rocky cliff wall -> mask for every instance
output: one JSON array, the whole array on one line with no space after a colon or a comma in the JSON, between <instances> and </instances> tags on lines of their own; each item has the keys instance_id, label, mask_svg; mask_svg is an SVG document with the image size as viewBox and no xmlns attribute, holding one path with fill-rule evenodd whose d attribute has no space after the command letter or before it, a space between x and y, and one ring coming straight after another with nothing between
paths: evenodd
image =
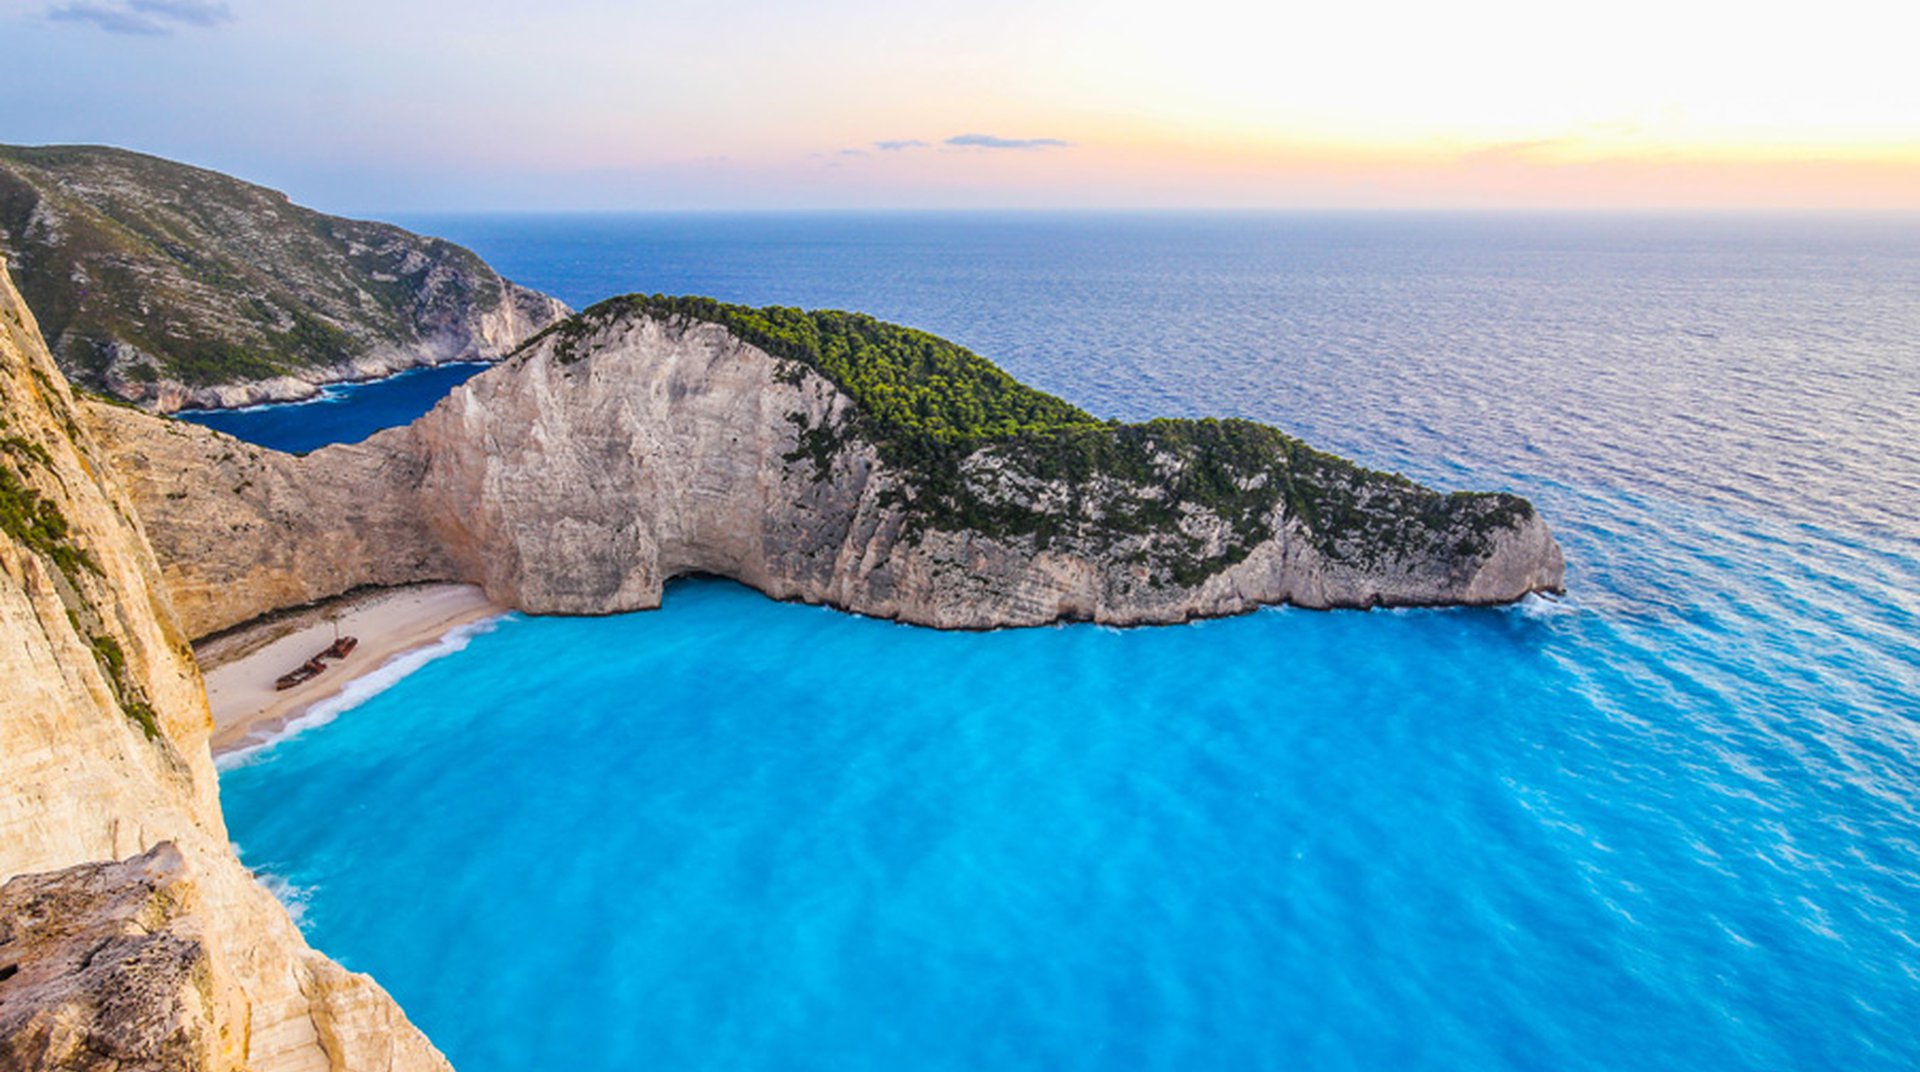
<instances>
[{"instance_id":1,"label":"rocky cliff wall","mask_svg":"<svg viewBox=\"0 0 1920 1072\"><path fill-rule=\"evenodd\" d=\"M458 578L462 571L420 514L418 491L425 469L423 462L392 446L391 436L372 443L330 446L304 458L260 448L185 421L160 419L123 406L83 401L87 423L143 517L160 553L172 606L188 635L196 638L279 608L305 604L367 585L388 586Z\"/></svg>"},{"instance_id":2,"label":"rocky cliff wall","mask_svg":"<svg viewBox=\"0 0 1920 1072\"><path fill-rule=\"evenodd\" d=\"M811 368L767 354L716 323L635 314L611 318L581 338L548 337L495 372L477 378L413 426L391 435L391 450L426 462L419 493L430 522L470 578L503 601L539 613L600 613L658 605L663 581L689 572L731 576L772 595L945 628L988 628L1080 619L1116 624L1171 622L1285 602L1315 607L1506 602L1562 583L1560 552L1540 517L1518 500L1447 499L1403 482L1356 470L1331 478L1356 481L1361 513L1389 519L1416 516L1410 502L1446 512L1438 528L1411 527L1351 555L1277 500L1263 521L1271 534L1238 558L1228 553L1236 521L1202 504L1167 499L1193 458L1168 454L1166 469L1145 482L1104 475L1081 481L1038 476L1014 448L982 447L958 465L965 494L987 520L1018 515L1022 525L929 516L920 474L894 463L855 426L853 399ZM1169 522L1128 531L1101 521L1146 502L1166 509ZM1278 469L1248 472L1247 481L1298 477Z\"/></svg>"},{"instance_id":3,"label":"rocky cliff wall","mask_svg":"<svg viewBox=\"0 0 1920 1072\"><path fill-rule=\"evenodd\" d=\"M0 265L0 661L0 880L13 879L0 894L0 1068L245 1067L254 1071L444 1069L445 1061L370 978L348 972L308 947L284 909L235 858L227 841L207 741L211 726L201 681L139 520L102 450L81 424L75 401ZM62 964L88 935L126 941L127 968L109 994L61 983L91 964ZM160 1047L142 1059L124 1055L125 1045ZM153 852L165 843L170 850L122 865L101 865Z\"/></svg>"},{"instance_id":4,"label":"rocky cliff wall","mask_svg":"<svg viewBox=\"0 0 1920 1072\"><path fill-rule=\"evenodd\" d=\"M923 474L894 462L859 426L854 399L818 372L749 344L718 323L631 313L547 337L463 386L416 424L298 459L241 446L219 435L97 405L88 410L130 483L190 632L197 636L284 605L371 584L448 578L482 583L492 598L535 613L597 614L658 606L665 581L692 572L730 576L771 595L944 628L990 628L1076 619L1118 624L1171 622L1285 602L1312 607L1501 603L1562 585L1562 557L1543 520L1524 501L1505 496L1447 496L1306 451L1261 456L1225 472L1240 489L1287 486L1250 517L1179 496L1192 467L1214 463L1171 434L1164 450L1144 431L1156 468L1145 478L1100 473L1082 480L1048 476L1014 446L989 444L961 458L937 511ZM956 494L982 522L955 516Z\"/></svg>"}]
</instances>

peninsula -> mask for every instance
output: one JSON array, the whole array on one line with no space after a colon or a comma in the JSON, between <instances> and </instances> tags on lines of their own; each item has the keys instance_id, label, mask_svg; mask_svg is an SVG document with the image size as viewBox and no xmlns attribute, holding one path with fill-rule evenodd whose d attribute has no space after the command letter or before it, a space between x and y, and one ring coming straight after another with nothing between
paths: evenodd
<instances>
[{"instance_id":1,"label":"peninsula","mask_svg":"<svg viewBox=\"0 0 1920 1072\"><path fill-rule=\"evenodd\" d=\"M604 302L538 336L502 364L473 378L415 424L301 456L282 455L208 430L97 402L83 406L154 540L175 607L192 637L359 588L439 581L478 583L497 603L534 613L601 614L658 607L666 580L695 573L731 577L772 596L942 628L978 629L1080 620L1122 625L1176 622L1285 602L1315 608L1505 603L1562 586L1562 557L1543 520L1525 500L1504 494L1443 493L1318 452L1272 428L1246 421L1101 422L1061 400L1022 385L984 359L942 339L854 314L736 307L700 299L633 297Z\"/></svg>"}]
</instances>

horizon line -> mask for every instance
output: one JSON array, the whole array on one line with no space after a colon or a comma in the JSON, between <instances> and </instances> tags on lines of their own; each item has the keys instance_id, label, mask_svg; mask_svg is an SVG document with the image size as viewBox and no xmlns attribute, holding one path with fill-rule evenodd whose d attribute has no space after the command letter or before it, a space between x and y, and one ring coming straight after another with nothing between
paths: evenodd
<instances>
[{"instance_id":1,"label":"horizon line","mask_svg":"<svg viewBox=\"0 0 1920 1072\"><path fill-rule=\"evenodd\" d=\"M1310 215L1485 216L1551 216L1850 217L1865 218L1920 217L1920 207L1786 206L1708 206L1686 205L1652 206L1597 205L1591 206L1367 206L1339 205L1309 206L1015 206L869 206L724 207L708 206L660 208L511 208L315 209L334 215L381 213L396 216L543 216L568 217L647 216L832 216L841 215L956 216L970 215L1081 216L1140 216L1163 215L1208 216Z\"/></svg>"}]
</instances>

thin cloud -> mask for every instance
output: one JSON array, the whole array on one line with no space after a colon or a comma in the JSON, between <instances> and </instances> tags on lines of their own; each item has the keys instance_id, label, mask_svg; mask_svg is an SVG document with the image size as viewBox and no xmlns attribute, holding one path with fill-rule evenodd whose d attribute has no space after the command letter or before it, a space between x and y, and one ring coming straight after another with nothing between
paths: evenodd
<instances>
[{"instance_id":1,"label":"thin cloud","mask_svg":"<svg viewBox=\"0 0 1920 1072\"><path fill-rule=\"evenodd\" d=\"M1486 144L1471 149L1461 154L1458 161L1465 164L1521 162L1525 163L1536 162L1558 150L1578 144L1577 138L1558 137L1553 138L1525 139Z\"/></svg>"},{"instance_id":2,"label":"thin cloud","mask_svg":"<svg viewBox=\"0 0 1920 1072\"><path fill-rule=\"evenodd\" d=\"M1055 138L1007 138L987 134L969 133L947 138L945 144L950 146L994 149L1033 150L1051 148L1068 148L1073 143Z\"/></svg>"},{"instance_id":3,"label":"thin cloud","mask_svg":"<svg viewBox=\"0 0 1920 1072\"><path fill-rule=\"evenodd\" d=\"M838 151L838 155L844 157L865 158L870 155L866 150L857 148L846 148Z\"/></svg>"},{"instance_id":4,"label":"thin cloud","mask_svg":"<svg viewBox=\"0 0 1920 1072\"><path fill-rule=\"evenodd\" d=\"M127 6L134 11L160 19L171 20L182 24L207 27L233 21L234 16L229 5L222 0L127 0Z\"/></svg>"},{"instance_id":5,"label":"thin cloud","mask_svg":"<svg viewBox=\"0 0 1920 1072\"><path fill-rule=\"evenodd\" d=\"M234 16L229 5L221 0L68 0L48 6L44 16L50 20L90 24L105 32L135 36L168 36L179 26L210 28L233 20Z\"/></svg>"},{"instance_id":6,"label":"thin cloud","mask_svg":"<svg viewBox=\"0 0 1920 1072\"><path fill-rule=\"evenodd\" d=\"M1563 162L1572 157L1610 150L1615 152L1638 148L1642 153L1651 148L1654 129L1645 118L1636 114L1582 124L1565 133L1552 136L1495 142L1470 147L1459 156L1460 162L1468 164L1542 164Z\"/></svg>"},{"instance_id":7,"label":"thin cloud","mask_svg":"<svg viewBox=\"0 0 1920 1072\"><path fill-rule=\"evenodd\" d=\"M919 139L901 139L897 140L882 140L874 143L875 148L885 151L898 151L923 148L929 147L929 143Z\"/></svg>"}]
</instances>

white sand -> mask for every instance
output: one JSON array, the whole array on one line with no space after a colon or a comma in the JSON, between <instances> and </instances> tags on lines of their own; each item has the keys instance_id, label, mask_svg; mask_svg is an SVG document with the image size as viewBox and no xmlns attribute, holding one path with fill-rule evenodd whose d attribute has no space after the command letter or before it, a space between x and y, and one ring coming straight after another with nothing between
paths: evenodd
<instances>
[{"instance_id":1,"label":"white sand","mask_svg":"<svg viewBox=\"0 0 1920 1072\"><path fill-rule=\"evenodd\" d=\"M346 684L407 651L433 644L461 625L505 613L508 609L488 600L477 586L434 583L333 600L282 619L240 629L196 646L195 654L203 670L215 725L211 746L217 756L297 718L314 704L338 694ZM338 635L358 637L358 647L343 660L327 660L326 672L287 691L275 691L275 681L330 645L336 633L328 615L338 612Z\"/></svg>"}]
</instances>

